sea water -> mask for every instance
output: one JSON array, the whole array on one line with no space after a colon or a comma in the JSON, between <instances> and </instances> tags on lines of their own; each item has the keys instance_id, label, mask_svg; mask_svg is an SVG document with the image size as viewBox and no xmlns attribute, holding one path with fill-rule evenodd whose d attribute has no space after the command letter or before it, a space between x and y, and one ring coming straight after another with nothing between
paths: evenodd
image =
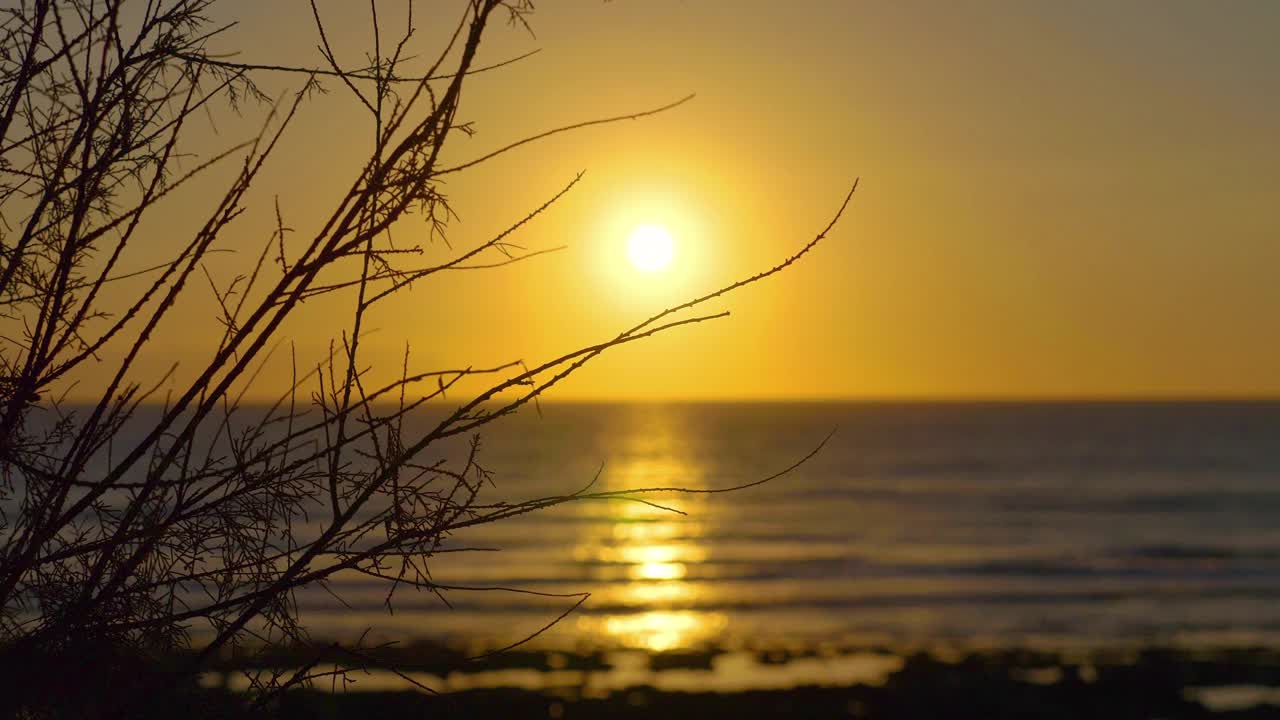
<instances>
[{"instance_id":1,"label":"sea water","mask_svg":"<svg viewBox=\"0 0 1280 720\"><path fill-rule=\"evenodd\" d=\"M669 650L762 644L927 645L1097 647L1119 644L1231 645L1276 642L1280 631L1280 403L984 403L966 404L780 403L776 404L546 404L484 428L478 460L494 477L481 502L510 502L575 493L675 486L702 491L735 487L769 477L801 460L830 436L819 451L789 473L758 486L722 493L662 493L638 496L655 504L624 500L584 500L456 533L428 564L436 583L477 588L436 593L400 588L387 604L386 586L350 579L332 585L335 595L312 589L298 598L314 635L372 632L374 637L515 642L544 628L588 592L587 601L536 638L541 645ZM463 452L457 444L428 450L434 460Z\"/></svg>"}]
</instances>

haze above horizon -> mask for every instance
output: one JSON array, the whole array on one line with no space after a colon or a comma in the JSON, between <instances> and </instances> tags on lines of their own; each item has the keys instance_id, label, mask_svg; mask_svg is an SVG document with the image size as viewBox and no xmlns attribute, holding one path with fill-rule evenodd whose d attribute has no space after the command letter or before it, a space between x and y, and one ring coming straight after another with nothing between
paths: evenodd
<instances>
[{"instance_id":1,"label":"haze above horizon","mask_svg":"<svg viewBox=\"0 0 1280 720\"><path fill-rule=\"evenodd\" d=\"M459 119L475 122L476 137L453 140L451 162L467 161L527 135L568 123L650 109L695 92L695 100L658 116L551 137L454 177L448 191L460 218L449 239L455 249L472 247L540 205L584 168L582 183L512 240L529 249L568 248L507 267L447 276L389 300L372 321L364 351L398 373L406 339L417 369L535 363L604 339L669 305L777 263L825 226L855 175L862 181L845 218L814 252L788 271L717 305L734 315L607 352L555 391L551 400L856 400L1231 399L1280 397L1280 215L1274 208L1280 193L1280 44L1280 4L1264 2L1002 3L745 3L656 1L539 5L529 32L496 26L479 64L494 63L540 47L538 55L470 79ZM318 229L370 150L363 110L335 91L312 99L256 186L229 253L216 257L209 270L223 281L238 273L275 224L273 195L299 239ZM323 65L306 2L234 5L241 24L214 42L242 62ZM187 304L156 336L154 353L139 366L150 372L200 367L217 343L214 299ZM319 2L340 55L354 61L370 38L363 4ZM193 188L159 206L147 232L158 240L209 212ZM243 118L220 119L217 134L205 127L209 151L229 145L259 124L266 108L248 105ZM321 357L334 331L319 323L288 328L301 357ZM415 37L425 58L455 20L432 5ZM289 383L289 363L275 359L248 397L273 400ZM396 241L427 243L426 224L399 225ZM349 317L351 299L325 298L317 307ZM276 77L268 90L297 89L297 78ZM102 379L88 376L80 384L92 394ZM648 244L627 248L640 227Z\"/></svg>"}]
</instances>

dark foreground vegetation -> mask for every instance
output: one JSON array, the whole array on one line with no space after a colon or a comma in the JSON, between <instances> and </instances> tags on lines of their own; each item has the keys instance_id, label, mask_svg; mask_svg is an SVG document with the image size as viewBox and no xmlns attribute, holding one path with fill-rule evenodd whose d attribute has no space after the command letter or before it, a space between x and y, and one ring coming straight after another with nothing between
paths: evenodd
<instances>
[{"instance_id":1,"label":"dark foreground vegetation","mask_svg":"<svg viewBox=\"0 0 1280 720\"><path fill-rule=\"evenodd\" d=\"M688 718L1030 718L1223 718L1232 720L1280 718L1280 707L1268 706L1215 713L1174 693L1161 694L1159 686L1099 687L1083 693L1073 688L1043 687L989 679L975 673L973 685L910 685L951 671L936 666L904 679L904 684L881 688L827 688L809 687L783 691L758 691L729 694L709 693L658 693L643 689L614 694L604 699L563 700L530 691L508 689L474 690L435 699L408 693L377 693L328 696L315 692L290 698L281 715L287 718L392 718L449 716L495 718L662 718L669 720Z\"/></svg>"},{"instance_id":2,"label":"dark foreground vegetation","mask_svg":"<svg viewBox=\"0 0 1280 720\"><path fill-rule=\"evenodd\" d=\"M376 350L365 339L398 313L388 299L415 293L413 307L455 308L508 291L495 274L466 291L432 285L442 276L485 271L538 257L556 247L527 250L516 238L582 179L580 171L546 190L542 204L521 205L493 234L445 243L458 218L447 196L469 169L555 134L650 116L685 102L536 130L470 155L455 154L453 139L475 133L462 87L468 78L530 55L480 62L482 41L503 28L528 31L533 0L459 0L453 3L369 3L365 52L336 41L351 31L329 14L339 3L257 3L305 20L270 30L313 38L318 52L286 66L257 62L266 48L232 46L237 21L255 18L254 3L202 0L23 0L0 4L0 718L177 716L236 706L194 690L222 652L256 648L266 669L275 647L305 645L310 635L295 592L354 576L377 587L390 614L405 593L510 591L452 584L432 567L454 533L576 501L639 501L638 494L740 490L648 487L605 492L584 476L577 490L510 502L490 495L494 482L478 434L490 423L537 407L541 397L605 351L729 315L718 307L732 292L786 270L822 241L850 200L852 188L829 225L773 266L652 313L641 323L526 362L499 325L474 329L499 338L501 359L476 361L411 350L408 336ZM315 145L289 129L307 114L335 127L323 145L343 144L358 154L328 169L329 201L312 202L296 187L261 187L262 175L298 176L283 156ZM255 708L274 707L285 691L331 680L317 657L284 674L260 673L247 681ZM338 92L363 120L336 120L324 97ZM505 188L489 188L484 205L497 216L511 201ZM340 673L360 667L359 648L349 647ZM415 319L414 337L434 335Z\"/></svg>"},{"instance_id":3,"label":"dark foreground vegetation","mask_svg":"<svg viewBox=\"0 0 1280 720\"><path fill-rule=\"evenodd\" d=\"M1084 659L1030 651L992 651L945 659L925 653L912 654L880 684L839 687L804 686L783 690L761 690L732 693L663 691L649 685L593 695L582 687L556 687L542 691L502 687L433 694L415 690L363 692L298 689L281 694L269 708L252 709L244 696L222 688L177 688L151 705L146 716L160 718L253 717L258 715L300 719L461 717L474 718L818 718L1280 718L1280 706L1266 704L1266 688L1280 688L1280 653L1268 649L1243 649L1208 653L1150 649L1136 653L1095 653ZM467 669L471 672L517 668L544 671L554 666L591 672L609 669L606 661L595 655L570 656L567 663L544 653L524 652L495 658ZM653 670L709 668L716 652L650 657ZM445 675L443 655L420 663ZM767 662L787 662L771 653Z\"/></svg>"}]
</instances>

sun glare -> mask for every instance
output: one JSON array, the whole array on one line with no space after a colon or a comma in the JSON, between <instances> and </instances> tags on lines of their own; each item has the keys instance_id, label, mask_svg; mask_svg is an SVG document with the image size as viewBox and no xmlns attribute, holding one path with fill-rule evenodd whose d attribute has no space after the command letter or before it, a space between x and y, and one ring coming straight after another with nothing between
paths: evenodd
<instances>
[{"instance_id":1,"label":"sun glare","mask_svg":"<svg viewBox=\"0 0 1280 720\"><path fill-rule=\"evenodd\" d=\"M644 272L656 272L664 269L671 263L675 252L674 241L671 235L665 228L655 225L640 225L633 230L629 236L627 246L627 256L634 267Z\"/></svg>"}]
</instances>

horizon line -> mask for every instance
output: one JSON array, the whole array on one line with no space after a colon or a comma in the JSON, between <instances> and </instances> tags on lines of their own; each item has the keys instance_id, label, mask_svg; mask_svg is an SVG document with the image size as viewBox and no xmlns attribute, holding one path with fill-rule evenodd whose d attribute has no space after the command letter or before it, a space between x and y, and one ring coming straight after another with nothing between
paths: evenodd
<instances>
[{"instance_id":1,"label":"horizon line","mask_svg":"<svg viewBox=\"0 0 1280 720\"><path fill-rule=\"evenodd\" d=\"M539 398L537 403L553 405L617 405L666 404L671 405L828 404L899 405L1035 405L1212 404L1280 404L1280 394L1232 394L1136 395L930 395L751 397L563 397ZM460 402L444 398L430 400L423 404L431 406L456 405ZM275 403L274 399L246 399L241 406L257 406ZM90 399L66 399L61 404L70 406L87 405L98 402ZM381 406L392 405L395 401L374 401L373 405ZM143 402L142 407L161 406L163 402ZM500 404L496 400L485 404Z\"/></svg>"}]
</instances>

